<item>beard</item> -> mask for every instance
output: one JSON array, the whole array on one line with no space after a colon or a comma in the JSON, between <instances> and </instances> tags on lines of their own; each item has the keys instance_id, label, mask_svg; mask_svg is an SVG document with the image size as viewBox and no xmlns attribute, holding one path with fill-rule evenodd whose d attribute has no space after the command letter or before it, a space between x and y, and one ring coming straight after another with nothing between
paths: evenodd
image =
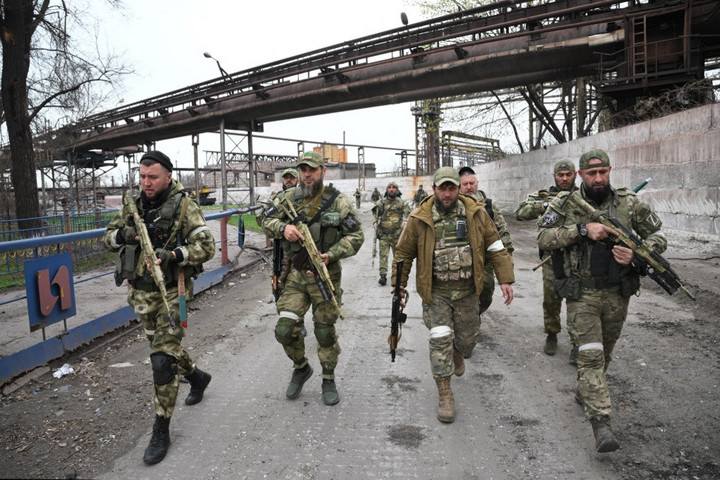
<instances>
[{"instance_id":1,"label":"beard","mask_svg":"<svg viewBox=\"0 0 720 480\"><path fill-rule=\"evenodd\" d=\"M323 185L323 180L321 179L311 185L307 185L304 183L299 183L299 187L302 194L303 198L307 199L313 196L319 192Z\"/></svg>"},{"instance_id":2,"label":"beard","mask_svg":"<svg viewBox=\"0 0 720 480\"><path fill-rule=\"evenodd\" d=\"M443 214L447 214L454 210L456 208L458 200L457 197L452 203L452 204L447 207L440 201L439 197L435 196L435 204L439 212Z\"/></svg>"},{"instance_id":3,"label":"beard","mask_svg":"<svg viewBox=\"0 0 720 480\"><path fill-rule=\"evenodd\" d=\"M603 201L610 195L611 191L611 187L609 183L601 190L597 190L589 187L583 183L584 191L587 197L593 201L598 205L602 204Z\"/></svg>"}]
</instances>

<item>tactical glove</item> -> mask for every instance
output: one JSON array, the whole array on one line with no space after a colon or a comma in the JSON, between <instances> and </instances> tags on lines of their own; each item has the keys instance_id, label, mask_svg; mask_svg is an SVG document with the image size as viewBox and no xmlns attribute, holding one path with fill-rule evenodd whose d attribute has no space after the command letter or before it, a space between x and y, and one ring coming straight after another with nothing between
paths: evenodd
<instances>
[{"instance_id":1,"label":"tactical glove","mask_svg":"<svg viewBox=\"0 0 720 480\"><path fill-rule=\"evenodd\" d=\"M160 249L156 249L155 252L157 258L161 260L161 266L167 266L176 261L171 250Z\"/></svg>"},{"instance_id":2,"label":"tactical glove","mask_svg":"<svg viewBox=\"0 0 720 480\"><path fill-rule=\"evenodd\" d=\"M138 236L137 232L135 228L131 226L125 226L127 227L119 228L116 239L118 244L137 244L140 242L135 238Z\"/></svg>"}]
</instances>

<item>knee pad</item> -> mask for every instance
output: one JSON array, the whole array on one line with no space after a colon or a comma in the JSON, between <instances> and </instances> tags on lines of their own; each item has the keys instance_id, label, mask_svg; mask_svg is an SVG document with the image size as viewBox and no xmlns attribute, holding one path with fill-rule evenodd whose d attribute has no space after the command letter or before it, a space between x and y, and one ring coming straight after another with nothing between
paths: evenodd
<instances>
[{"instance_id":1,"label":"knee pad","mask_svg":"<svg viewBox=\"0 0 720 480\"><path fill-rule=\"evenodd\" d=\"M158 352L150 355L151 362L153 373L153 379L155 384L160 385L170 384L177 374L178 373L177 364L177 359L163 352Z\"/></svg>"},{"instance_id":2,"label":"knee pad","mask_svg":"<svg viewBox=\"0 0 720 480\"><path fill-rule=\"evenodd\" d=\"M314 333L319 345L324 348L328 348L333 346L336 343L335 332L333 325L315 324L314 329Z\"/></svg>"},{"instance_id":3,"label":"knee pad","mask_svg":"<svg viewBox=\"0 0 720 480\"><path fill-rule=\"evenodd\" d=\"M283 345L290 345L295 338L294 332L296 324L296 321L288 318L281 317L278 321L275 328L275 337L278 342Z\"/></svg>"}]
</instances>

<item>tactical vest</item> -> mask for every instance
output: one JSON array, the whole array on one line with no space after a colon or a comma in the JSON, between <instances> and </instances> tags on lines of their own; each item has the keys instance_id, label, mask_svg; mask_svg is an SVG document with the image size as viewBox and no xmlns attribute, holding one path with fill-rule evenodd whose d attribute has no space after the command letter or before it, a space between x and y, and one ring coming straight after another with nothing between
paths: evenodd
<instances>
[{"instance_id":1,"label":"tactical vest","mask_svg":"<svg viewBox=\"0 0 720 480\"><path fill-rule=\"evenodd\" d=\"M342 236L340 212L330 210L340 192L330 183L323 190L319 204L315 212L312 211L313 199L306 205L302 206L305 200L301 188L295 188L286 195L292 195L293 205L297 212L299 220L306 224L320 253L326 253ZM303 249L301 242L290 242L283 238L282 245L284 255L293 263L296 255ZM309 214L313 214L311 218L307 218ZM303 210L298 210L301 206Z\"/></svg>"},{"instance_id":2,"label":"tactical vest","mask_svg":"<svg viewBox=\"0 0 720 480\"><path fill-rule=\"evenodd\" d=\"M157 208L144 211L142 216L154 249L174 249L177 244L177 238L170 238L176 235L175 226L179 218L180 207L186 194L181 191L169 197ZM127 279L133 287L145 290L154 290L155 286L152 277L145 267L144 262L141 258L142 250L139 244L131 244L121 246L116 264L116 284L121 284L123 279ZM176 285L181 267L176 264L163 268L166 285L171 286ZM186 278L194 278L203 271L202 265L194 266L185 265L184 269ZM131 219L128 225L134 225ZM144 207L141 202L140 208ZM185 241L184 237L181 242Z\"/></svg>"},{"instance_id":3,"label":"tactical vest","mask_svg":"<svg viewBox=\"0 0 720 480\"><path fill-rule=\"evenodd\" d=\"M435 238L433 272L433 278L443 282L451 282L472 279L474 271L473 266L472 250L467 230L467 225L465 217L465 207L459 201L455 215L442 215L433 208L433 220L435 224Z\"/></svg>"}]
</instances>

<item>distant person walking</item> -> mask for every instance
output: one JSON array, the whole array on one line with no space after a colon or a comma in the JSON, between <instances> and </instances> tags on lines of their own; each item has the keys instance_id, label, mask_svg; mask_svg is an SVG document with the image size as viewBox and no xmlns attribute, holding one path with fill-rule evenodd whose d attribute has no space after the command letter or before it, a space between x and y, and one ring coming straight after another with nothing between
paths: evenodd
<instances>
[{"instance_id":1,"label":"distant person walking","mask_svg":"<svg viewBox=\"0 0 720 480\"><path fill-rule=\"evenodd\" d=\"M387 186L384 198L378 200L372 210L373 214L373 225L375 233L380 245L379 278L378 283L385 286L387 282L387 273L390 249L395 255L395 250L397 242L403 227L411 209L407 202L400 198L400 193L398 184L394 182L390 182Z\"/></svg>"}]
</instances>

